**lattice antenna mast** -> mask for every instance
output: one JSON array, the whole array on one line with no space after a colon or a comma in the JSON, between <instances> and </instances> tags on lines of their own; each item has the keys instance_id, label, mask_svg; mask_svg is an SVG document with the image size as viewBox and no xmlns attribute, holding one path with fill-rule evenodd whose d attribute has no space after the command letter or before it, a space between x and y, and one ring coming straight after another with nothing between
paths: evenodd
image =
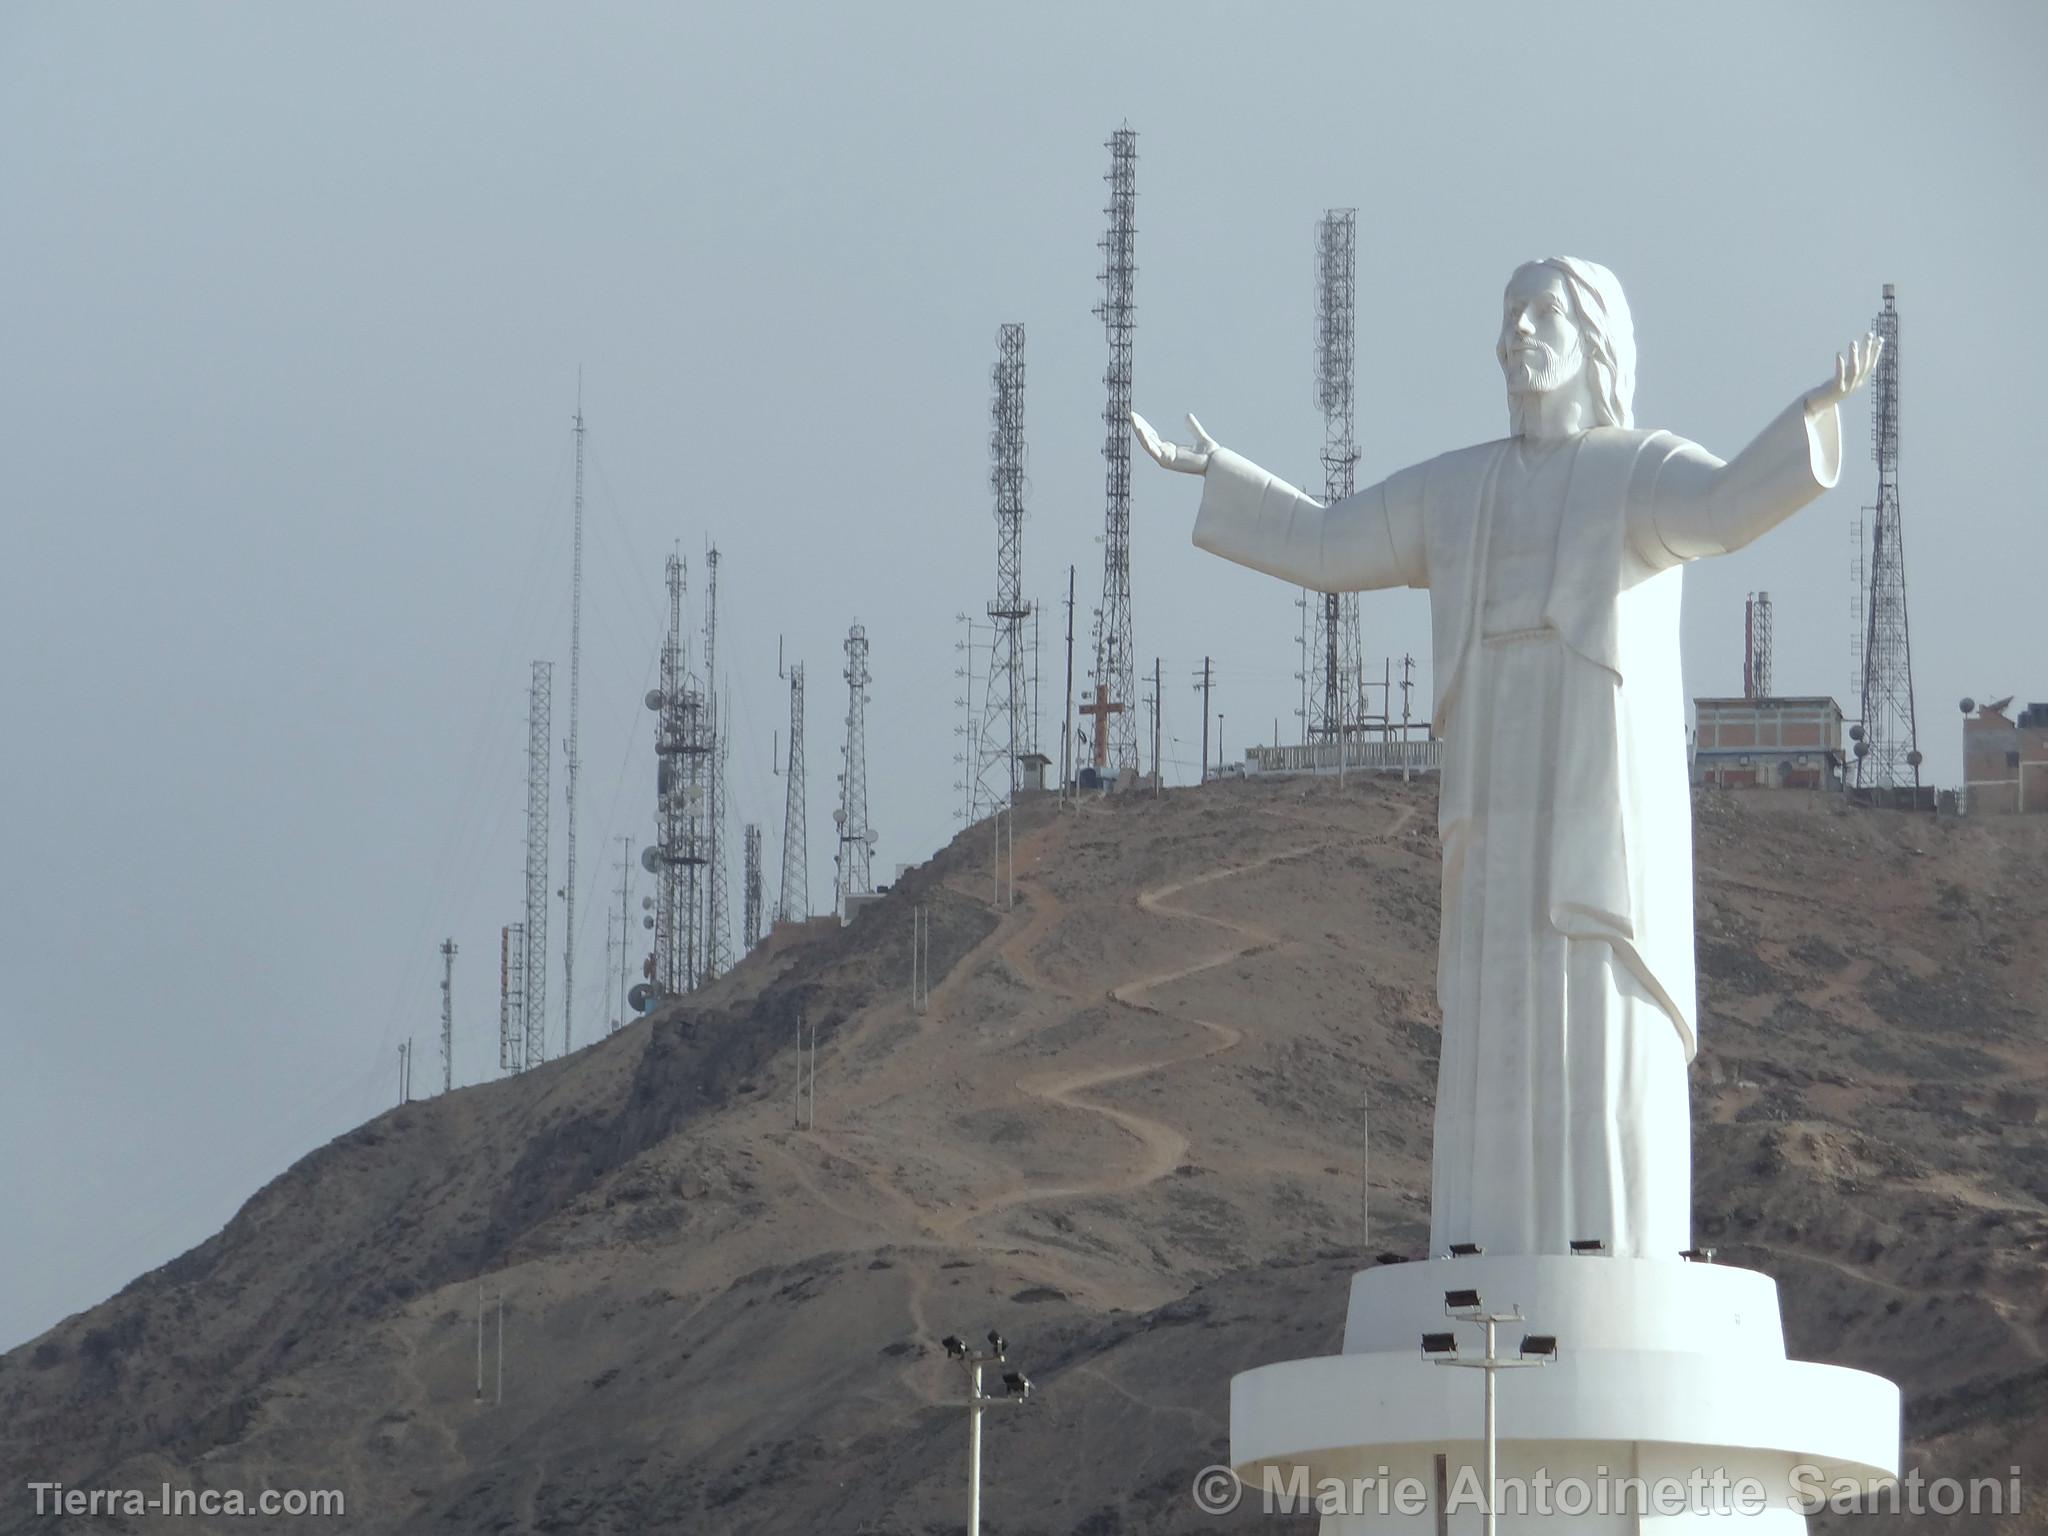
<instances>
[{"instance_id":1,"label":"lattice antenna mast","mask_svg":"<svg viewBox=\"0 0 2048 1536\"><path fill-rule=\"evenodd\" d=\"M1884 284L1881 308L1872 325L1883 344L1873 394L1872 438L1877 474L1877 499L1868 513L1868 584L1864 615L1860 737L1856 738L1857 786L1881 789L1919 788L1921 759L1917 741L1898 479L1899 429L1899 328L1893 284Z\"/></svg>"},{"instance_id":2,"label":"lattice antenna mast","mask_svg":"<svg viewBox=\"0 0 2048 1536\"><path fill-rule=\"evenodd\" d=\"M573 1047L574 961L576 934L577 854L577 790L579 769L580 623L582 584L585 425L581 407L581 372L579 368L577 409L574 418L575 459L573 517L570 688L568 731L564 743L566 762L565 882L562 889L565 906L564 945L564 1054Z\"/></svg>"},{"instance_id":3,"label":"lattice antenna mast","mask_svg":"<svg viewBox=\"0 0 2048 1536\"><path fill-rule=\"evenodd\" d=\"M452 969L457 947L452 937L443 941L439 949L444 961L444 973L441 983L442 998L441 1043L444 1082L443 1093L453 1091L453 1025L452 1002Z\"/></svg>"},{"instance_id":4,"label":"lattice antenna mast","mask_svg":"<svg viewBox=\"0 0 2048 1536\"><path fill-rule=\"evenodd\" d=\"M526 838L524 942L520 976L524 1037L519 1066L523 1070L546 1061L546 997L549 835L549 780L551 761L551 662L533 661L529 696L528 779Z\"/></svg>"},{"instance_id":5,"label":"lattice antenna mast","mask_svg":"<svg viewBox=\"0 0 2048 1536\"><path fill-rule=\"evenodd\" d=\"M872 892L871 859L875 836L867 821L864 713L870 676L867 665L869 645L863 626L856 622L851 626L844 647L848 659L844 673L849 689L840 806L835 814L839 850L836 858L835 907L844 921L849 898Z\"/></svg>"},{"instance_id":6,"label":"lattice antenna mast","mask_svg":"<svg viewBox=\"0 0 2048 1536\"><path fill-rule=\"evenodd\" d=\"M685 772L688 726L688 691L682 640L682 609L687 569L679 554L671 552L664 565L669 617L660 658L660 688L647 702L657 710L657 843L645 865L656 877L654 967L653 980L665 995L686 990L687 976L682 953L685 912L684 861L687 851L687 799Z\"/></svg>"},{"instance_id":7,"label":"lattice antenna mast","mask_svg":"<svg viewBox=\"0 0 2048 1536\"><path fill-rule=\"evenodd\" d=\"M761 934L763 890L761 860L761 829L758 823L749 822L743 827L743 922L742 939L744 951L749 952L758 944Z\"/></svg>"},{"instance_id":8,"label":"lattice antenna mast","mask_svg":"<svg viewBox=\"0 0 2048 1536\"><path fill-rule=\"evenodd\" d=\"M997 536L996 593L987 610L995 631L977 778L990 805L1014 804L1020 779L1020 754L1030 749L1026 625L1033 608L1021 595L1022 539L1025 482L1024 405L1024 326L1012 322L999 329L997 359L992 369L991 479Z\"/></svg>"},{"instance_id":9,"label":"lattice antenna mast","mask_svg":"<svg viewBox=\"0 0 2048 1536\"><path fill-rule=\"evenodd\" d=\"M707 572L703 693L705 729L704 855L706 866L704 958L703 978L708 980L731 968L727 882L723 842L723 784L725 756L716 678L717 593L719 553L714 545L706 552Z\"/></svg>"},{"instance_id":10,"label":"lattice antenna mast","mask_svg":"<svg viewBox=\"0 0 2048 1536\"><path fill-rule=\"evenodd\" d=\"M1138 768L1135 653L1133 634L1130 561L1130 480L1132 373L1134 329L1136 131L1127 127L1116 130L1107 145L1111 152L1106 234L1100 242L1104 298L1094 311L1103 321L1109 346L1105 424L1106 499L1102 599L1098 616L1095 681L1118 711L1097 721L1098 728L1109 731L1108 765L1117 776Z\"/></svg>"},{"instance_id":11,"label":"lattice antenna mast","mask_svg":"<svg viewBox=\"0 0 2048 1536\"><path fill-rule=\"evenodd\" d=\"M1772 609L1769 593L1760 591L1749 595L1745 610L1744 695L1748 700L1772 697Z\"/></svg>"},{"instance_id":12,"label":"lattice antenna mast","mask_svg":"<svg viewBox=\"0 0 2048 1536\"><path fill-rule=\"evenodd\" d=\"M1356 209L1330 209L1318 223L1316 239L1317 288L1315 397L1324 419L1323 467L1325 503L1333 503L1352 494L1359 455L1354 436ZM1318 594L1322 618L1320 688L1311 690L1311 715L1319 716L1323 735L1333 738L1362 722L1364 711L1358 593Z\"/></svg>"},{"instance_id":13,"label":"lattice antenna mast","mask_svg":"<svg viewBox=\"0 0 2048 1536\"><path fill-rule=\"evenodd\" d=\"M516 923L501 927L500 1026L500 1070L514 1073L522 1069L524 1061L524 1015L523 982L526 960L524 923Z\"/></svg>"},{"instance_id":14,"label":"lattice antenna mast","mask_svg":"<svg viewBox=\"0 0 2048 1536\"><path fill-rule=\"evenodd\" d=\"M804 732L805 698L804 668L800 662L789 666L790 711L782 865L777 921L806 921L810 916L808 878Z\"/></svg>"}]
</instances>

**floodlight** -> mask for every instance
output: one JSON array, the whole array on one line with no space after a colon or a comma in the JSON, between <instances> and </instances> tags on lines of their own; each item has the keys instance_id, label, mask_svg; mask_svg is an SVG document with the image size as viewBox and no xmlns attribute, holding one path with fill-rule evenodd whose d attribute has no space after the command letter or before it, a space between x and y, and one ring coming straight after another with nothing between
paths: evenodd
<instances>
[{"instance_id":1,"label":"floodlight","mask_svg":"<svg viewBox=\"0 0 2048 1536\"><path fill-rule=\"evenodd\" d=\"M1694 1247L1681 1251L1681 1258L1689 1262L1704 1263L1714 1263L1716 1251L1713 1247Z\"/></svg>"},{"instance_id":2,"label":"floodlight","mask_svg":"<svg viewBox=\"0 0 2048 1536\"><path fill-rule=\"evenodd\" d=\"M1421 1351L1424 1356L1448 1356L1457 1354L1457 1345L1456 1334L1449 1332L1426 1333L1421 1336Z\"/></svg>"},{"instance_id":3,"label":"floodlight","mask_svg":"<svg viewBox=\"0 0 2048 1536\"><path fill-rule=\"evenodd\" d=\"M1470 1242L1452 1243L1448 1250L1450 1257L1468 1257L1479 1256L1484 1252L1481 1244Z\"/></svg>"},{"instance_id":4,"label":"floodlight","mask_svg":"<svg viewBox=\"0 0 2048 1536\"><path fill-rule=\"evenodd\" d=\"M1444 1292L1446 1312L1477 1311L1481 1306L1481 1295L1476 1289L1455 1289Z\"/></svg>"},{"instance_id":5,"label":"floodlight","mask_svg":"<svg viewBox=\"0 0 2048 1536\"><path fill-rule=\"evenodd\" d=\"M957 1336L949 1335L942 1340L942 1346L949 1358L963 1359L967 1353L967 1347L964 1341Z\"/></svg>"},{"instance_id":6,"label":"floodlight","mask_svg":"<svg viewBox=\"0 0 2048 1536\"><path fill-rule=\"evenodd\" d=\"M1555 1335L1525 1334L1521 1340L1520 1351L1521 1356L1526 1359L1537 1358L1555 1360L1557 1353L1557 1339Z\"/></svg>"},{"instance_id":7,"label":"floodlight","mask_svg":"<svg viewBox=\"0 0 2048 1536\"><path fill-rule=\"evenodd\" d=\"M1002 1380L1007 1395L1018 1398L1028 1397L1032 1389L1032 1384L1027 1376L1018 1372L1008 1372L1003 1375Z\"/></svg>"},{"instance_id":8,"label":"floodlight","mask_svg":"<svg viewBox=\"0 0 2048 1536\"><path fill-rule=\"evenodd\" d=\"M990 1330L987 1335L987 1339L996 1357L1000 1359L1006 1354L1006 1343L1002 1336L995 1330Z\"/></svg>"},{"instance_id":9,"label":"floodlight","mask_svg":"<svg viewBox=\"0 0 2048 1536\"><path fill-rule=\"evenodd\" d=\"M1571 1241L1569 1247L1574 1255L1586 1256L1604 1253L1607 1249L1604 1240L1596 1238L1585 1238Z\"/></svg>"},{"instance_id":10,"label":"floodlight","mask_svg":"<svg viewBox=\"0 0 2048 1536\"><path fill-rule=\"evenodd\" d=\"M1377 1257L1377 1263L1381 1265L1389 1265L1410 1262L1409 1256L1391 1252L1381 1252Z\"/></svg>"}]
</instances>

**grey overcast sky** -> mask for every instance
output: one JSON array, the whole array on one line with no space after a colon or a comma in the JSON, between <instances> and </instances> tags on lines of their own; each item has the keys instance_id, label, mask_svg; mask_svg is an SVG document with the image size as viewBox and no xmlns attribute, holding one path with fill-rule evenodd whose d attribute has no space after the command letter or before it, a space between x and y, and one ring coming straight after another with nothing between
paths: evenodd
<instances>
[{"instance_id":1,"label":"grey overcast sky","mask_svg":"<svg viewBox=\"0 0 2048 1536\"><path fill-rule=\"evenodd\" d=\"M695 618L708 539L723 549L721 667L734 699L733 820L763 823L773 884L781 833L779 640L809 667L810 902L828 906L847 623L872 636L869 770L879 873L925 857L955 831L956 616L992 593L987 379L1000 322L1028 326L1026 589L1044 604L1046 732L1056 739L1065 568L1078 564L1082 630L1100 587L1102 330L1094 316L1109 131L1139 130L1136 404L1164 425L1192 407L1222 441L1297 480L1315 476L1321 425L1310 400L1311 228L1326 206L1359 208L1358 421L1366 478L1505 430L1493 341L1501 283L1522 257L1578 253L1619 273L1640 326L1639 418L1732 454L1863 331L1888 280L1902 309L1903 493L1922 739L1937 781L1959 777L1959 694L2048 696L2037 598L2048 542L2026 445L2040 429L2039 339L2048 12L2033 4L1363 5L69 4L0 4L0 639L0 1034L0 1346L21 1341L209 1235L290 1160L394 1101L396 1042L418 1041L417 1085L438 1090L438 942L456 938L457 1082L495 1073L497 932L520 914L527 663L557 660L557 733L567 711L571 419L580 365L589 430L578 1037L602 1032L605 903L622 834L648 840L652 769L646 711L668 548L690 556ZM1133 520L1136 651L1163 658L1170 776L1193 774L1201 724L1190 676L1213 653L1226 749L1297 730L1293 591L1189 547L1196 485L1138 462ZM1851 523L1871 489L1867 400L1857 400L1843 486L1750 550L1689 572L1685 640L1691 692L1739 692L1742 595L1774 592L1779 691L1849 694ZM1367 597L1367 651L1428 653L1423 594Z\"/></svg>"}]
</instances>

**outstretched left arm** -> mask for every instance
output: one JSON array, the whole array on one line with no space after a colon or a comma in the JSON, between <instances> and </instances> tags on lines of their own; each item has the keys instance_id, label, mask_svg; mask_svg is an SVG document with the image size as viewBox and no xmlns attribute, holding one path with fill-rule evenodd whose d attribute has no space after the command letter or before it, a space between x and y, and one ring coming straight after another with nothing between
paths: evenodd
<instances>
[{"instance_id":1,"label":"outstretched left arm","mask_svg":"<svg viewBox=\"0 0 2048 1536\"><path fill-rule=\"evenodd\" d=\"M1838 356L1834 378L1797 399L1733 460L1724 463L1696 445L1680 442L1648 471L1641 496L1631 497L1629 537L1638 555L1653 569L1739 549L1783 521L1837 482L1841 466L1840 401L1863 384L1876 366L1883 342L1873 334Z\"/></svg>"}]
</instances>

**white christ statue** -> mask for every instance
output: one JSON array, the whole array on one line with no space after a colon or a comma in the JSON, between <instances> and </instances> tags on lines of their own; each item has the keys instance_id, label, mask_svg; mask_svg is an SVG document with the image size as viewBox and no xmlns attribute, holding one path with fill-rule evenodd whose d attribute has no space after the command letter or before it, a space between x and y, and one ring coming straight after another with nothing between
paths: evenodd
<instances>
[{"instance_id":1,"label":"white christ statue","mask_svg":"<svg viewBox=\"0 0 2048 1536\"><path fill-rule=\"evenodd\" d=\"M1676 1257L1691 1246L1688 1069L1697 1041L1689 791L1679 641L1682 565L1743 547L1836 483L1842 458L1838 403L1869 376L1880 346L1870 335L1838 357L1833 377L1798 398L1731 462L1673 434L1633 426L1635 351L1631 314L1614 274L1593 262L1555 257L1518 267L1506 288L1497 352L1508 390L1510 436L1432 458L1327 507L1217 443L1189 416L1193 447L1165 442L1134 413L1137 438L1163 467L1204 476L1195 544L1313 591L1429 588L1434 652L1433 730L1445 743L1439 815L1442 873L1438 993L1443 1020L1432 1168L1431 1253L1469 1242L1499 1254L1567 1253L1573 1240L1600 1240L1613 1255Z\"/></svg>"}]
</instances>

